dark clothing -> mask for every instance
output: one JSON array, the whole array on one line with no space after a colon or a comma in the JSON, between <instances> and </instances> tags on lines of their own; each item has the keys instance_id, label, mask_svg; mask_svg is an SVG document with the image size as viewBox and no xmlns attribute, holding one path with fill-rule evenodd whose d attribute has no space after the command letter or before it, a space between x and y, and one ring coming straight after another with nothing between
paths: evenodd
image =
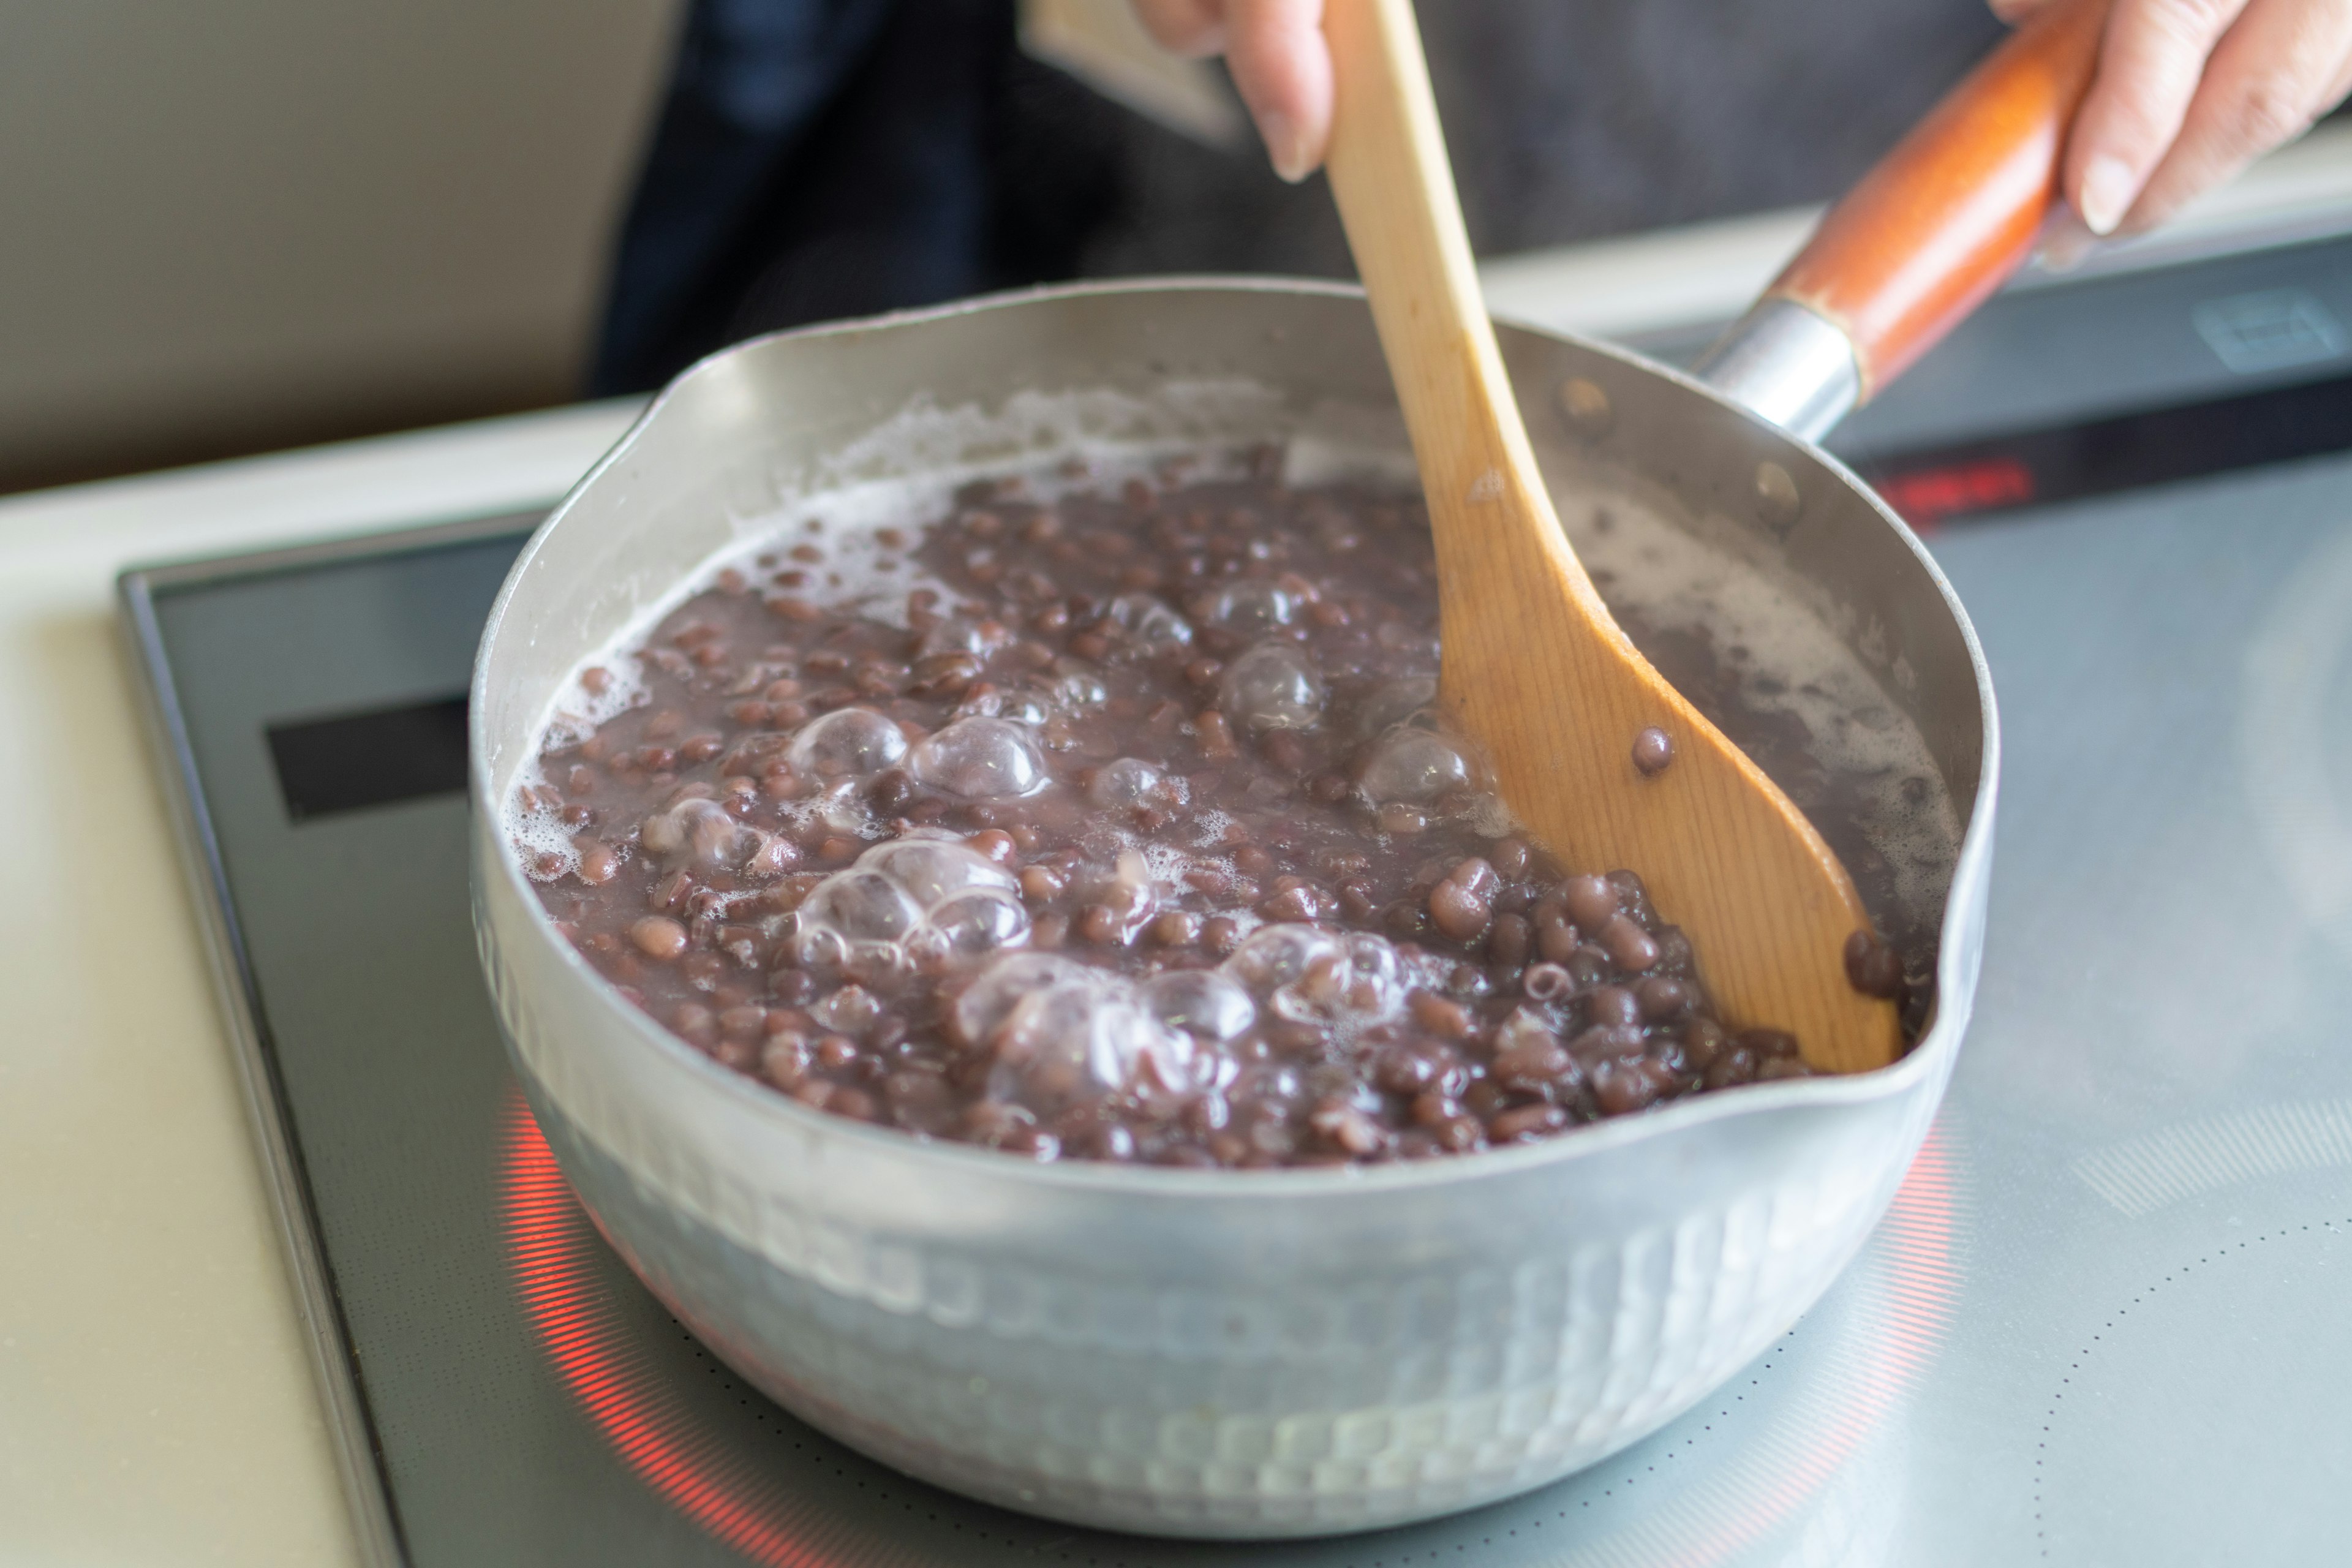
<instances>
[{"instance_id":1,"label":"dark clothing","mask_svg":"<svg viewBox=\"0 0 2352 1568\"><path fill-rule=\"evenodd\" d=\"M692 0L670 90L619 245L593 389L603 394L653 386L704 353L758 331L1065 278L1191 270L1349 275L1345 242L1323 182L1284 186L1255 146L1226 153L1199 146L1106 101L1015 47L1013 0ZM1982 0L1431 0L1419 12L1475 247L1486 255L1828 198L1851 182L2000 35Z\"/></svg>"},{"instance_id":2,"label":"dark clothing","mask_svg":"<svg viewBox=\"0 0 2352 1568\"><path fill-rule=\"evenodd\" d=\"M921 304L1071 274L1085 235L1100 221L1116 190L1115 108L1017 50L1010 0L695 0L688 14L672 84L622 234L592 387L598 395L650 388L725 343L781 327Z\"/></svg>"}]
</instances>

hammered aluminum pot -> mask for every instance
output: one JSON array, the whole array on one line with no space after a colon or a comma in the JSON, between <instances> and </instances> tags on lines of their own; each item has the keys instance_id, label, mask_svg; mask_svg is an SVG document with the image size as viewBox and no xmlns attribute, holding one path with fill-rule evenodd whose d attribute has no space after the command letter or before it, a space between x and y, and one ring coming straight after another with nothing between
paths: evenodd
<instances>
[{"instance_id":1,"label":"hammered aluminum pot","mask_svg":"<svg viewBox=\"0 0 2352 1568\"><path fill-rule=\"evenodd\" d=\"M1511 1496L1598 1461L1678 1415L1754 1357L1817 1300L1888 1205L1948 1082L1979 980L1999 748L1990 677L1959 604L1921 544L1853 476L1808 441L1957 319L2022 256L2053 184L2058 134L2087 75L2095 0L2063 0L1972 78L1831 216L1819 238L1692 378L1601 344L1505 327L1500 345L1550 481L1585 503L1620 494L1717 531L1801 586L1923 736L1965 826L1937 923L1937 998L1925 1037L1890 1068L1711 1093L1535 1143L1410 1164L1247 1173L1032 1162L825 1116L719 1066L623 999L552 928L499 817L571 674L782 505L894 477L962 474L1046 463L1063 444L1358 444L1401 427L1369 311L1352 289L1232 279L1068 287L763 339L722 352L682 375L557 509L520 554L488 623L470 697L473 889L480 950L516 1071L562 1169L607 1238L677 1316L740 1373L810 1424L909 1474L1005 1506L1097 1527L1194 1537L1277 1537L1394 1525Z\"/></svg>"},{"instance_id":2,"label":"hammered aluminum pot","mask_svg":"<svg viewBox=\"0 0 2352 1568\"><path fill-rule=\"evenodd\" d=\"M1755 533L1823 597L1927 741L1967 827L1942 919L1934 1025L1903 1061L1868 1076L1786 1081L1699 1098L1538 1144L1408 1165L1243 1173L1027 1161L825 1116L718 1066L619 996L551 927L499 820L566 677L778 501L817 487L830 458L914 403L962 411L976 448L914 455L983 467L1036 456L992 444L989 415L1016 394L1087 389L1110 415L1098 437L1244 445L1357 429L1393 405L1361 296L1339 288L1231 282L1071 288L750 343L706 362L668 389L526 546L491 616L472 689L475 899L481 952L519 1077L562 1168L607 1237L677 1317L750 1380L810 1423L908 1473L1006 1505L1118 1530L1237 1537L1346 1530L1408 1521L1512 1494L1595 1461L1669 1420L1757 1354L1817 1298L1889 1203L1951 1072L1978 973L1997 749L1988 678L1958 603L1917 542L1835 463L1693 383L1610 349L1524 330L1502 335L1514 379L1565 482L1580 494L1642 491L1660 476L1681 506ZM1783 540L1754 502L1758 464L1770 461L1792 481L1802 507ZM1556 395L1570 382L1608 401L1607 432L1582 439Z\"/></svg>"}]
</instances>

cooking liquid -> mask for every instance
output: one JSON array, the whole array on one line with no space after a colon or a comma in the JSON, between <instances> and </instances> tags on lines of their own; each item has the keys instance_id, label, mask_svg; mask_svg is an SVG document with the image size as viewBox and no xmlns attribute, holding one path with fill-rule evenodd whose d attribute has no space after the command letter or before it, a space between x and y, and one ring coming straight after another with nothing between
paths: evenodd
<instances>
[{"instance_id":1,"label":"cooking liquid","mask_svg":"<svg viewBox=\"0 0 2352 1568\"><path fill-rule=\"evenodd\" d=\"M547 766L516 795L512 827L547 900L595 964L693 1045L827 1110L1026 1152L1248 1165L1439 1153L1538 1135L1704 1089L1801 1070L1784 1037L1732 1035L1710 1015L1688 945L1628 879L1569 878L1514 835L1474 755L1427 710L1436 669L1433 584L1419 506L1372 479L1318 489L1302 447L1281 485L1265 453L1044 471L967 491L946 522L918 531L880 490L781 516L582 675L549 725ZM1847 865L1906 974L1906 1026L1915 1034L1931 994L1933 943L1959 825L1924 744L1853 653L1786 586L1625 498L1560 500L1580 551L1635 643L1806 809Z\"/></svg>"}]
</instances>

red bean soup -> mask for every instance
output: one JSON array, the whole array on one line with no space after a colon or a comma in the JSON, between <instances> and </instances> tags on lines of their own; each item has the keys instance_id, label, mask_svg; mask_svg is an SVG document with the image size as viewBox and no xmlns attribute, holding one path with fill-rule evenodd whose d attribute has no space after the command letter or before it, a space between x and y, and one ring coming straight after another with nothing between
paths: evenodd
<instances>
[{"instance_id":1,"label":"red bean soup","mask_svg":"<svg viewBox=\"0 0 2352 1568\"><path fill-rule=\"evenodd\" d=\"M1705 947L1651 905L1637 868L1566 865L1517 832L1472 747L1437 713L1438 609L1426 511L1410 489L1367 480L1286 483L1278 451L978 481L896 526L854 526L803 513L703 576L692 593L577 677L512 807L517 845L556 929L630 1001L725 1068L829 1113L1026 1156L1247 1168L1439 1157L1548 1137L1687 1097L1810 1072L1789 1035L1722 1018L1705 987ZM1804 806L1855 875L1885 940L1848 954L1855 984L1900 998L1914 1038L1931 999L1933 942L1958 823L1925 749L1868 670L1761 567L1631 505L1564 504L1586 559L1636 643ZM1662 734L1625 738L1645 772L1674 765Z\"/></svg>"}]
</instances>

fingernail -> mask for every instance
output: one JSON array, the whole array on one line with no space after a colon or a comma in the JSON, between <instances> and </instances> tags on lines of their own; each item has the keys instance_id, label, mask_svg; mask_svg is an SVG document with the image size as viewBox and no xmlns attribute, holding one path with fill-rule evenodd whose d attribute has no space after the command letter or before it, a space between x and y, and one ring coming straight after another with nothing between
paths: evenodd
<instances>
[{"instance_id":1,"label":"fingernail","mask_svg":"<svg viewBox=\"0 0 2352 1568\"><path fill-rule=\"evenodd\" d=\"M2036 255L2035 261L2043 271L2053 274L2073 272L2097 245L2097 238L2078 224L2047 237Z\"/></svg>"},{"instance_id":2,"label":"fingernail","mask_svg":"<svg viewBox=\"0 0 2352 1568\"><path fill-rule=\"evenodd\" d=\"M1261 135L1267 148L1274 172L1286 183L1299 184L1311 172L1307 160L1303 137L1289 117L1277 110L1268 110L1256 117Z\"/></svg>"},{"instance_id":3,"label":"fingernail","mask_svg":"<svg viewBox=\"0 0 2352 1568\"><path fill-rule=\"evenodd\" d=\"M2093 235L2071 204L2054 204L2044 218L2036 238L2033 262L2047 273L2062 273L2073 270L2100 244L2096 237Z\"/></svg>"},{"instance_id":4,"label":"fingernail","mask_svg":"<svg viewBox=\"0 0 2352 1568\"><path fill-rule=\"evenodd\" d=\"M2120 160L2108 154L2093 158L2085 168L2079 212L2084 225L2095 235L2105 236L2114 232L2137 193L2137 181L2131 169Z\"/></svg>"}]
</instances>

